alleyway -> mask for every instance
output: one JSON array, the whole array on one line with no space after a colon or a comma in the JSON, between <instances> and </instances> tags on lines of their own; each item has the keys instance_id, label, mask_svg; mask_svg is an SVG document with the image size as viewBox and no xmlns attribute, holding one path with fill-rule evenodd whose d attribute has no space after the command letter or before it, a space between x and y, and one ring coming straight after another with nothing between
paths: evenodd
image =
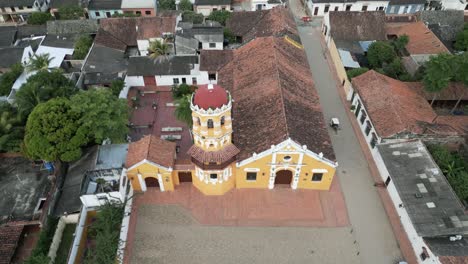
<instances>
[{"instance_id":1,"label":"alleyway","mask_svg":"<svg viewBox=\"0 0 468 264\"><path fill-rule=\"evenodd\" d=\"M387 216L379 196L375 188L367 162L345 111L348 111L341 101L337 88L337 84L325 58L321 42L320 24L315 21L311 26L301 26L301 22L298 22L299 33L307 54L312 73L326 120L332 117L339 117L342 128L338 135L330 133L333 145L339 164L337 174L341 181L351 223L357 241L362 263L373 263L391 264L401 259L401 254ZM304 14L293 12L301 8L291 8L295 5L300 5L299 0L293 0L290 8L298 19Z\"/></svg>"}]
</instances>

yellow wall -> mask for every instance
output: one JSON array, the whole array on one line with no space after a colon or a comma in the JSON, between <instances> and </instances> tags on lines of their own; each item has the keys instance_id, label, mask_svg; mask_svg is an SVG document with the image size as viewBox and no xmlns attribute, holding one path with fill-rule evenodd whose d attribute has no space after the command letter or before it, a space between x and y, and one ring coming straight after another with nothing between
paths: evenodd
<instances>
[{"instance_id":1,"label":"yellow wall","mask_svg":"<svg viewBox=\"0 0 468 264\"><path fill-rule=\"evenodd\" d=\"M192 110L193 124L193 133L200 136L206 138L198 140L194 139L194 143L198 146L206 150L211 151L216 151L222 149L226 145L231 143L232 124L231 119L230 110L216 116L203 116ZM206 148L204 141L214 140L219 143L210 148ZM207 125L208 119L213 119L214 128L208 128ZM220 126L221 119L224 115L225 120L224 125ZM200 125L196 124L199 122L196 120L200 120ZM224 139L225 143L221 144Z\"/></svg>"},{"instance_id":2,"label":"yellow wall","mask_svg":"<svg viewBox=\"0 0 468 264\"><path fill-rule=\"evenodd\" d=\"M221 195L227 192L235 187L235 164L231 165L233 175L230 176L227 181L224 181L221 183L212 184L211 182L205 183L206 182L200 180L196 174L196 171L193 171L192 174L193 185L200 190L203 194L208 195ZM220 177L219 175L218 173L218 177ZM208 172L209 174L209 171L205 171Z\"/></svg>"},{"instance_id":3,"label":"yellow wall","mask_svg":"<svg viewBox=\"0 0 468 264\"><path fill-rule=\"evenodd\" d=\"M339 55L339 53L333 39L330 39L330 41L328 45L329 51L337 73L338 77L340 81L339 85L341 85L343 80L345 80L344 89L347 96L348 96L351 91L351 84L347 77L346 71Z\"/></svg>"},{"instance_id":4,"label":"yellow wall","mask_svg":"<svg viewBox=\"0 0 468 264\"><path fill-rule=\"evenodd\" d=\"M138 192L138 191L142 191L138 178L138 172L142 175L143 182L146 177L153 177L158 179L158 173L161 174L165 191L174 191L174 185L178 183L178 178L175 180L176 177L173 176L173 172L167 170L149 163L143 163L137 167L127 171L127 176L132 185L133 189Z\"/></svg>"}]
</instances>

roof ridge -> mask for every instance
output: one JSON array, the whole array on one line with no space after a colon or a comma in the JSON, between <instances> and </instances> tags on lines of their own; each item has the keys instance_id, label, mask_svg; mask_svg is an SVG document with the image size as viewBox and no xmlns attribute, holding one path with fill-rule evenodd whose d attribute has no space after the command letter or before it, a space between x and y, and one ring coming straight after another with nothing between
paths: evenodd
<instances>
[{"instance_id":1,"label":"roof ridge","mask_svg":"<svg viewBox=\"0 0 468 264\"><path fill-rule=\"evenodd\" d=\"M398 98L397 100L390 100L390 105L395 115L398 119L400 123L401 124L406 128L404 129L408 129L407 124L403 122L401 117L399 113L396 109L396 107L394 103L394 101L400 100ZM392 88L392 85L388 79L386 79L391 77L383 76L378 76L379 78L383 78L383 79L388 86L389 84ZM390 92L392 99L394 99L396 97L392 91ZM376 73L374 70L374 74ZM381 75L380 72L379 74Z\"/></svg>"},{"instance_id":2,"label":"roof ridge","mask_svg":"<svg viewBox=\"0 0 468 264\"><path fill-rule=\"evenodd\" d=\"M148 146L146 152L145 159L148 160L149 156L150 148L152 141L153 136L151 133L149 136L148 134L149 139Z\"/></svg>"},{"instance_id":3,"label":"roof ridge","mask_svg":"<svg viewBox=\"0 0 468 264\"><path fill-rule=\"evenodd\" d=\"M279 89L280 89L280 95L283 115L285 123L287 137L289 138L290 137L288 125L285 108L284 100L283 89L281 83L281 81L279 75L278 58L277 53L277 49L275 45L276 44L275 41L277 40L272 38L274 37L269 37L271 40L273 46L274 52L276 73L276 77Z\"/></svg>"}]
</instances>

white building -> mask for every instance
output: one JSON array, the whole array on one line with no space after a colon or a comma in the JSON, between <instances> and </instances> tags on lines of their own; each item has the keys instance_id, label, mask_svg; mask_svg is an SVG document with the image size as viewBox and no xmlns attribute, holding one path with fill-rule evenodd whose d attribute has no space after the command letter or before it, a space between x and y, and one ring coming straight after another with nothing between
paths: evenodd
<instances>
[{"instance_id":1,"label":"white building","mask_svg":"<svg viewBox=\"0 0 468 264\"><path fill-rule=\"evenodd\" d=\"M0 0L0 22L23 22L27 20L28 16L32 13L41 11L42 12L46 11L51 0Z\"/></svg>"},{"instance_id":2,"label":"white building","mask_svg":"<svg viewBox=\"0 0 468 264\"><path fill-rule=\"evenodd\" d=\"M325 16L328 12L333 11L385 11L390 1L388 0L381 0L361 1L357 0L353 1L327 0L307 0L307 5L310 10L311 16Z\"/></svg>"},{"instance_id":3,"label":"white building","mask_svg":"<svg viewBox=\"0 0 468 264\"><path fill-rule=\"evenodd\" d=\"M195 12L203 15L206 16L210 15L212 11L223 10L231 10L231 0L195 0L193 7Z\"/></svg>"},{"instance_id":4,"label":"white building","mask_svg":"<svg viewBox=\"0 0 468 264\"><path fill-rule=\"evenodd\" d=\"M466 12L468 12L468 1L466 0L436 0L432 1L427 1L428 3L426 10L464 10L466 15Z\"/></svg>"}]
</instances>

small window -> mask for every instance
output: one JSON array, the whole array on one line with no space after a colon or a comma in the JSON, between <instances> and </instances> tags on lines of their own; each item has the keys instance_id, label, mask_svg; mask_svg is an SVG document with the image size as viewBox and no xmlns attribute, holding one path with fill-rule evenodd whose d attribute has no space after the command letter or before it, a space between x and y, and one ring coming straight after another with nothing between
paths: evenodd
<instances>
[{"instance_id":1,"label":"small window","mask_svg":"<svg viewBox=\"0 0 468 264\"><path fill-rule=\"evenodd\" d=\"M313 173L312 177L312 181L315 182L317 182L322 181L323 173Z\"/></svg>"},{"instance_id":2,"label":"small window","mask_svg":"<svg viewBox=\"0 0 468 264\"><path fill-rule=\"evenodd\" d=\"M367 11L368 7L369 6L364 5L363 7L362 5L362 11Z\"/></svg>"},{"instance_id":3,"label":"small window","mask_svg":"<svg viewBox=\"0 0 468 264\"><path fill-rule=\"evenodd\" d=\"M10 7L12 12L15 12L16 11L14 7Z\"/></svg>"},{"instance_id":4,"label":"small window","mask_svg":"<svg viewBox=\"0 0 468 264\"><path fill-rule=\"evenodd\" d=\"M328 4L326 7L325 5L324 13L328 13L330 7Z\"/></svg>"},{"instance_id":5,"label":"small window","mask_svg":"<svg viewBox=\"0 0 468 264\"><path fill-rule=\"evenodd\" d=\"M226 9L225 5L224 7L223 5L222 10L225 11Z\"/></svg>"},{"instance_id":6,"label":"small window","mask_svg":"<svg viewBox=\"0 0 468 264\"><path fill-rule=\"evenodd\" d=\"M22 6L17 7L20 9L18 10L23 10L25 8Z\"/></svg>"},{"instance_id":7,"label":"small window","mask_svg":"<svg viewBox=\"0 0 468 264\"><path fill-rule=\"evenodd\" d=\"M372 138L370 144L372 149L374 148L377 143L377 137L375 133L372 133Z\"/></svg>"},{"instance_id":8,"label":"small window","mask_svg":"<svg viewBox=\"0 0 468 264\"><path fill-rule=\"evenodd\" d=\"M364 124L365 119L366 121L367 116L366 112L363 110L361 110L361 114L360 121L361 124Z\"/></svg>"},{"instance_id":9,"label":"small window","mask_svg":"<svg viewBox=\"0 0 468 264\"><path fill-rule=\"evenodd\" d=\"M192 84L195 85L197 84L197 78L196 77L192 77Z\"/></svg>"},{"instance_id":10,"label":"small window","mask_svg":"<svg viewBox=\"0 0 468 264\"><path fill-rule=\"evenodd\" d=\"M383 11L384 9L383 5L382 7L381 5L378 9L379 11Z\"/></svg>"},{"instance_id":11,"label":"small window","mask_svg":"<svg viewBox=\"0 0 468 264\"><path fill-rule=\"evenodd\" d=\"M212 73L208 74L209 81L210 80L216 80L216 74L215 73Z\"/></svg>"},{"instance_id":12,"label":"small window","mask_svg":"<svg viewBox=\"0 0 468 264\"><path fill-rule=\"evenodd\" d=\"M100 16L100 12L95 12L95 16L98 17Z\"/></svg>"},{"instance_id":13,"label":"small window","mask_svg":"<svg viewBox=\"0 0 468 264\"><path fill-rule=\"evenodd\" d=\"M127 182L127 177L123 177L122 187L125 187Z\"/></svg>"},{"instance_id":14,"label":"small window","mask_svg":"<svg viewBox=\"0 0 468 264\"><path fill-rule=\"evenodd\" d=\"M209 47L211 48L215 48L216 47L216 43L209 43Z\"/></svg>"},{"instance_id":15,"label":"small window","mask_svg":"<svg viewBox=\"0 0 468 264\"><path fill-rule=\"evenodd\" d=\"M182 78L182 83L185 84L186 84L186 78Z\"/></svg>"},{"instance_id":16,"label":"small window","mask_svg":"<svg viewBox=\"0 0 468 264\"><path fill-rule=\"evenodd\" d=\"M256 181L257 173L258 172L247 172L246 176L246 180L249 181Z\"/></svg>"},{"instance_id":17,"label":"small window","mask_svg":"<svg viewBox=\"0 0 468 264\"><path fill-rule=\"evenodd\" d=\"M217 174L213 173L211 174L210 175L210 179L217 179Z\"/></svg>"},{"instance_id":18,"label":"small window","mask_svg":"<svg viewBox=\"0 0 468 264\"><path fill-rule=\"evenodd\" d=\"M177 78L173 78L173 83L175 84L179 84L179 79Z\"/></svg>"},{"instance_id":19,"label":"small window","mask_svg":"<svg viewBox=\"0 0 468 264\"><path fill-rule=\"evenodd\" d=\"M319 7L315 7L314 10L314 14L315 16L318 15L319 9Z\"/></svg>"},{"instance_id":20,"label":"small window","mask_svg":"<svg viewBox=\"0 0 468 264\"><path fill-rule=\"evenodd\" d=\"M335 6L334 11L339 11L339 7L337 6Z\"/></svg>"},{"instance_id":21,"label":"small window","mask_svg":"<svg viewBox=\"0 0 468 264\"><path fill-rule=\"evenodd\" d=\"M145 15L151 15L151 11L147 10L146 12L145 10Z\"/></svg>"},{"instance_id":22,"label":"small window","mask_svg":"<svg viewBox=\"0 0 468 264\"><path fill-rule=\"evenodd\" d=\"M196 123L199 127L201 124L201 122L199 117L197 117L196 119Z\"/></svg>"},{"instance_id":23,"label":"small window","mask_svg":"<svg viewBox=\"0 0 468 264\"><path fill-rule=\"evenodd\" d=\"M141 11L136 11L136 13L135 11L136 15L141 15Z\"/></svg>"},{"instance_id":24,"label":"small window","mask_svg":"<svg viewBox=\"0 0 468 264\"><path fill-rule=\"evenodd\" d=\"M213 128L214 127L213 120L212 119L208 119L207 124L208 128Z\"/></svg>"},{"instance_id":25,"label":"small window","mask_svg":"<svg viewBox=\"0 0 468 264\"><path fill-rule=\"evenodd\" d=\"M223 115L220 120L221 127L222 126L225 124L225 118Z\"/></svg>"},{"instance_id":26,"label":"small window","mask_svg":"<svg viewBox=\"0 0 468 264\"><path fill-rule=\"evenodd\" d=\"M215 11L219 10L216 8L211 9L214 11Z\"/></svg>"},{"instance_id":27,"label":"small window","mask_svg":"<svg viewBox=\"0 0 468 264\"><path fill-rule=\"evenodd\" d=\"M346 5L346 11L350 11L352 6L353 5Z\"/></svg>"},{"instance_id":28,"label":"small window","mask_svg":"<svg viewBox=\"0 0 468 264\"><path fill-rule=\"evenodd\" d=\"M107 18L111 18L112 16L111 12L106 12L106 16Z\"/></svg>"},{"instance_id":29,"label":"small window","mask_svg":"<svg viewBox=\"0 0 468 264\"><path fill-rule=\"evenodd\" d=\"M291 156L284 156L283 160L286 162L292 161L290 160L292 159Z\"/></svg>"},{"instance_id":30,"label":"small window","mask_svg":"<svg viewBox=\"0 0 468 264\"><path fill-rule=\"evenodd\" d=\"M30 6L27 6L28 9L32 9L34 7Z\"/></svg>"},{"instance_id":31,"label":"small window","mask_svg":"<svg viewBox=\"0 0 468 264\"><path fill-rule=\"evenodd\" d=\"M366 127L365 132L366 136L368 136L372 128L372 126L370 122L371 121L366 121Z\"/></svg>"}]
</instances>

